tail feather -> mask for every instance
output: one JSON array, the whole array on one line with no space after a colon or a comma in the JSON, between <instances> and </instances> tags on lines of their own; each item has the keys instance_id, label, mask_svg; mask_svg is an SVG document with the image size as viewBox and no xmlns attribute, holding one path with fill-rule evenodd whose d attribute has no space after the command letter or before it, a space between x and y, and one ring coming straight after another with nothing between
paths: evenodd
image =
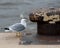
<instances>
[{"instance_id":1,"label":"tail feather","mask_svg":"<svg viewBox=\"0 0 60 48\"><path fill-rule=\"evenodd\" d=\"M6 31L4 32L10 32L10 29L8 28L0 28Z\"/></svg>"},{"instance_id":2,"label":"tail feather","mask_svg":"<svg viewBox=\"0 0 60 48\"><path fill-rule=\"evenodd\" d=\"M9 28L4 28L5 30L9 30Z\"/></svg>"}]
</instances>

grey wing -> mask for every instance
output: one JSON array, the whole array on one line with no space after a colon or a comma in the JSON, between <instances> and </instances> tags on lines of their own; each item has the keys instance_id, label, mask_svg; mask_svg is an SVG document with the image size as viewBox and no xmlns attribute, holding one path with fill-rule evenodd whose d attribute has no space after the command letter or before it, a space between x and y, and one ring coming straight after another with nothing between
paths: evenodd
<instances>
[{"instance_id":1,"label":"grey wing","mask_svg":"<svg viewBox=\"0 0 60 48\"><path fill-rule=\"evenodd\" d=\"M20 24L17 24L10 26L11 29L17 31L21 31L25 29L24 25Z\"/></svg>"}]
</instances>

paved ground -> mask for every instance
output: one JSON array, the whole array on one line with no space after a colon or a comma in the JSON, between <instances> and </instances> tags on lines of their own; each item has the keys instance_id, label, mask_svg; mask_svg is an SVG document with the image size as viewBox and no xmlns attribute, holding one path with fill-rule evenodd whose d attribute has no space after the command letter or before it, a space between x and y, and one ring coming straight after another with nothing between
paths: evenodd
<instances>
[{"instance_id":1,"label":"paved ground","mask_svg":"<svg viewBox=\"0 0 60 48\"><path fill-rule=\"evenodd\" d=\"M15 33L0 33L0 48L38 48L36 47L41 48L60 48L60 45L55 45L57 44L53 45L19 45L18 42L19 44L19 40L15 35Z\"/></svg>"}]
</instances>

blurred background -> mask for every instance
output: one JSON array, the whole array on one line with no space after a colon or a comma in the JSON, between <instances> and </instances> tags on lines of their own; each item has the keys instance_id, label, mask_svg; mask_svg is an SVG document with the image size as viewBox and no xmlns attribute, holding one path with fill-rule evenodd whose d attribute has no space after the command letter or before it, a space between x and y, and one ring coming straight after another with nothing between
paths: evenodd
<instances>
[{"instance_id":1,"label":"blurred background","mask_svg":"<svg viewBox=\"0 0 60 48\"><path fill-rule=\"evenodd\" d=\"M15 23L21 22L20 21L20 14L22 14L22 12L25 17L30 17L28 15L31 11L31 10L40 8L49 7L56 7L54 8L58 7L59 9L60 5L60 0L0 0L0 28L3 27L1 28L6 27L7 27ZM36 23L30 23L32 22L28 23L28 28L32 30L30 31L36 31L36 26L37 28ZM0 32L2 32L4 31L0 29Z\"/></svg>"}]
</instances>

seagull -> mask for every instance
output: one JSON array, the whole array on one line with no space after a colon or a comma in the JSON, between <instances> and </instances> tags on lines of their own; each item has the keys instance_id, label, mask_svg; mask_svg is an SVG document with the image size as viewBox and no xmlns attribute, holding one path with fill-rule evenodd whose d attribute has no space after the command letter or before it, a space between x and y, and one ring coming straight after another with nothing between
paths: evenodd
<instances>
[{"instance_id":1,"label":"seagull","mask_svg":"<svg viewBox=\"0 0 60 48\"><path fill-rule=\"evenodd\" d=\"M21 15L21 19L22 18L20 23L17 23L10 26L6 28L4 28L5 32L11 32L9 31L16 32L16 36L19 37L20 37L21 33L25 30L27 26L27 21L26 23L27 19L23 18L23 15Z\"/></svg>"}]
</instances>

